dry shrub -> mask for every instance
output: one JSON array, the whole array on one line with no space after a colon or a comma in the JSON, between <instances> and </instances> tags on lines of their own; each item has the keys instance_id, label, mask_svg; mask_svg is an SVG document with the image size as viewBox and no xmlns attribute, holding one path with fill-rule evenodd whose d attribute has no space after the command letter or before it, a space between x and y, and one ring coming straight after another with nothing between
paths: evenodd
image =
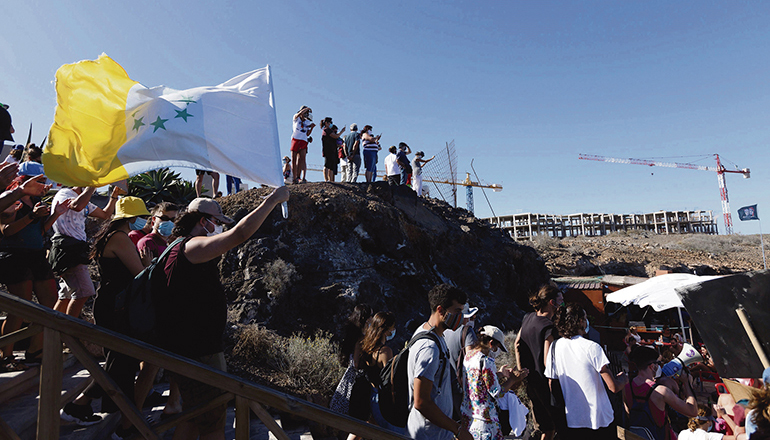
<instances>
[{"instance_id":1,"label":"dry shrub","mask_svg":"<svg viewBox=\"0 0 770 440\"><path fill-rule=\"evenodd\" d=\"M255 363L266 364L272 366L276 365L275 357L283 350L284 340L279 335L263 327L256 324L243 326L233 351L233 355L251 363Z\"/></svg>"},{"instance_id":2,"label":"dry shrub","mask_svg":"<svg viewBox=\"0 0 770 440\"><path fill-rule=\"evenodd\" d=\"M338 361L338 346L331 341L331 335L320 331L310 338L296 334L288 338L282 337L272 331L255 324L243 326L232 354L248 363L269 368L277 373L282 383L298 392L310 392L314 390L326 396L330 396L345 371Z\"/></svg>"},{"instance_id":3,"label":"dry shrub","mask_svg":"<svg viewBox=\"0 0 770 440\"><path fill-rule=\"evenodd\" d=\"M721 236L702 234L693 234L683 238L668 248L704 252L715 254L724 254L739 251L746 247L759 247L759 239L754 236L733 235Z\"/></svg>"},{"instance_id":4,"label":"dry shrub","mask_svg":"<svg viewBox=\"0 0 770 440\"><path fill-rule=\"evenodd\" d=\"M559 247L560 240L558 238L552 237L546 234L541 235L533 236L532 241L536 249L540 249L555 248Z\"/></svg>"},{"instance_id":5,"label":"dry shrub","mask_svg":"<svg viewBox=\"0 0 770 440\"><path fill-rule=\"evenodd\" d=\"M339 349L336 344L331 341L331 335L325 332L318 331L313 337L306 337L296 334L285 340L285 349L280 352L277 357L279 371L285 374L293 387L320 391L323 395L328 395L333 392L344 372L343 368L339 363L337 354Z\"/></svg>"},{"instance_id":6,"label":"dry shrub","mask_svg":"<svg viewBox=\"0 0 770 440\"><path fill-rule=\"evenodd\" d=\"M279 297L286 293L294 282L299 280L299 276L294 265L279 258L264 266L262 277L262 281L265 287L268 291L272 292L275 297Z\"/></svg>"}]
</instances>

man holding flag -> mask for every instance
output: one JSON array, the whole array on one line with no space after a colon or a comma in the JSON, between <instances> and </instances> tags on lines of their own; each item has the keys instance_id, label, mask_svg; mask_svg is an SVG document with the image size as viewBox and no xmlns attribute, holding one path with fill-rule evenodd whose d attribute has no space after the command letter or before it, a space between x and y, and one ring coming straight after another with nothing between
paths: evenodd
<instances>
[{"instance_id":1,"label":"man holding flag","mask_svg":"<svg viewBox=\"0 0 770 440\"><path fill-rule=\"evenodd\" d=\"M46 174L53 180L71 186L99 187L148 171L164 167L187 167L236 176L277 188L260 205L224 233L223 226L234 222L224 215L218 203L211 199L196 198L176 221L173 234L184 239L172 248L164 265L165 289L158 304L158 333L163 336L158 344L164 348L221 370L226 370L222 343L227 317L226 297L219 278L218 257L249 239L278 204L286 203L290 194L283 181L270 67L242 74L217 86L196 88L180 91L161 86L148 88L130 79L123 68L105 54L96 59L63 66L56 73L57 109L43 157ZM174 438L224 439L225 408L224 404L179 425ZM178 377L184 411L217 395L220 391L183 377ZM113 433L113 439L129 438L134 432L126 420Z\"/></svg>"}]
</instances>

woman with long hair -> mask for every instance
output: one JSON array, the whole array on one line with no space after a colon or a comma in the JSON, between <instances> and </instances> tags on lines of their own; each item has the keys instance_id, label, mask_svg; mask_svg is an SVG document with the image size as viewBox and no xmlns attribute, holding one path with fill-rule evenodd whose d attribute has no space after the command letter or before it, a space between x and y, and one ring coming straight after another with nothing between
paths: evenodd
<instances>
[{"instance_id":1,"label":"woman with long hair","mask_svg":"<svg viewBox=\"0 0 770 440\"><path fill-rule=\"evenodd\" d=\"M505 379L502 385L499 381L495 361L490 352L500 350L507 352L502 331L494 326L488 325L479 329L478 340L467 352L463 360L463 382L465 389L463 402L461 408L463 424L475 440L503 440L503 435L497 413L495 401L503 396L512 388L522 382L529 373L528 369L518 370L503 368L500 372Z\"/></svg>"},{"instance_id":2,"label":"woman with long hair","mask_svg":"<svg viewBox=\"0 0 770 440\"><path fill-rule=\"evenodd\" d=\"M609 360L600 345L584 337L588 327L587 313L580 305L572 303L560 308L556 311L554 323L562 338L551 343L545 362L546 378L559 380L563 393L566 417L566 427L557 428L558 437L565 439L617 439L617 434L611 426L614 419L614 410L604 387L605 383L612 393L618 393L629 380L623 371L615 376L609 368Z\"/></svg>"},{"instance_id":3,"label":"woman with long hair","mask_svg":"<svg viewBox=\"0 0 770 440\"><path fill-rule=\"evenodd\" d=\"M357 377L361 374L361 358L363 353L362 344L365 326L372 314L372 308L366 304L357 304L342 326L340 333L341 334L339 357L340 364L346 369L330 401L330 409L341 414L350 414L350 401L354 383Z\"/></svg>"},{"instance_id":4,"label":"woman with long hair","mask_svg":"<svg viewBox=\"0 0 770 440\"><path fill-rule=\"evenodd\" d=\"M25 194L0 214L0 230L3 236L0 242L0 282L5 284L10 294L31 301L33 292L41 305L52 308L57 300L57 287L53 272L47 258L44 234L62 213L69 209L69 202L59 204L52 216L48 205L41 202L41 197ZM35 177L43 174L43 165L35 162L24 162L19 168L19 176L8 186L8 193L13 191ZM2 347L2 358L0 362L0 370L13 371L25 370L27 366L16 362L13 353L13 344ZM30 345L25 354L25 363L39 363L42 358L42 333L33 337ZM9 314L3 323L0 335L6 335L21 328L22 318Z\"/></svg>"},{"instance_id":5,"label":"woman with long hair","mask_svg":"<svg viewBox=\"0 0 770 440\"><path fill-rule=\"evenodd\" d=\"M371 419L379 426L403 434L406 430L394 426L385 420L380 411L378 390L382 386L380 372L394 355L392 349L385 344L394 338L396 333L395 326L396 321L393 312L378 312L367 323L361 345L363 353L363 362L367 377L372 387L370 402Z\"/></svg>"},{"instance_id":6,"label":"woman with long hair","mask_svg":"<svg viewBox=\"0 0 770 440\"><path fill-rule=\"evenodd\" d=\"M90 257L98 263L101 283L98 290L93 312L96 324L115 331L115 302L117 294L124 290L139 273L150 264L152 255L146 251L140 254L129 237L129 231L143 228L146 221L143 217L150 215L143 200L131 196L122 198L116 203L115 213L110 222L104 224L94 238L94 245ZM95 382L74 401L66 405L61 411L62 418L83 425L98 423L102 418L94 415L90 405L92 399L103 398L102 411L116 410L117 406L111 401L107 402L107 394ZM104 348L106 360L105 370L112 378L129 399L134 400L134 384L135 374L139 367L139 361L127 355ZM128 418L124 415L112 438L126 438L135 432Z\"/></svg>"}]
</instances>

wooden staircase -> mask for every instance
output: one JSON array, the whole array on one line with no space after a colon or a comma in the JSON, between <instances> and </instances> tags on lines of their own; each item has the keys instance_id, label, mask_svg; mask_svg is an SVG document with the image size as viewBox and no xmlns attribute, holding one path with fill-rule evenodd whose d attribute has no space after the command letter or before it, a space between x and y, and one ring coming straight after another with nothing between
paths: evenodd
<instances>
[{"instance_id":1,"label":"wooden staircase","mask_svg":"<svg viewBox=\"0 0 770 440\"><path fill-rule=\"evenodd\" d=\"M76 398L91 380L96 380L140 432L137 438L154 439L170 439L176 425L224 402L229 402L226 439L313 440L306 424L285 429L279 414L286 414L343 432L351 432L371 440L403 440L407 438L383 429L331 411L318 405L240 378L92 324L79 320L0 291L0 309L32 323L28 328L0 337L0 345L17 342L43 331L43 364L26 371L0 374L0 439L109 439L120 418L118 413L106 416L102 422L86 428L64 423L58 413L64 404ZM83 345L81 340L114 350L221 389L223 394L200 406L156 423L149 424L146 417L161 407L140 411L120 390ZM62 342L72 351L72 355L62 355Z\"/></svg>"}]
</instances>

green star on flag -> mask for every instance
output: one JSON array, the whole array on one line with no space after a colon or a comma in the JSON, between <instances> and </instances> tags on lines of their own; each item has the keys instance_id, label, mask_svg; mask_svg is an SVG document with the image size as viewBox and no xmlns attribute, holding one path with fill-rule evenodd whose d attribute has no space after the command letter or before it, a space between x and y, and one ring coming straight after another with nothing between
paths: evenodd
<instances>
[{"instance_id":1,"label":"green star on flag","mask_svg":"<svg viewBox=\"0 0 770 440\"><path fill-rule=\"evenodd\" d=\"M168 119L163 119L162 120L160 116L158 116L155 122L149 124L155 127L154 128L153 133L155 133L158 129L163 128L161 129L166 130L164 123L168 121Z\"/></svg>"},{"instance_id":2,"label":"green star on flag","mask_svg":"<svg viewBox=\"0 0 770 440\"><path fill-rule=\"evenodd\" d=\"M176 118L183 118L185 122L187 122L187 118L190 117L194 117L194 115L192 115L187 112L187 108L184 109L180 111L179 110L175 110L177 114L175 117Z\"/></svg>"},{"instance_id":3,"label":"green star on flag","mask_svg":"<svg viewBox=\"0 0 770 440\"><path fill-rule=\"evenodd\" d=\"M144 116L134 120L133 130L138 131L140 127L145 125L147 125L142 122L144 117Z\"/></svg>"}]
</instances>

